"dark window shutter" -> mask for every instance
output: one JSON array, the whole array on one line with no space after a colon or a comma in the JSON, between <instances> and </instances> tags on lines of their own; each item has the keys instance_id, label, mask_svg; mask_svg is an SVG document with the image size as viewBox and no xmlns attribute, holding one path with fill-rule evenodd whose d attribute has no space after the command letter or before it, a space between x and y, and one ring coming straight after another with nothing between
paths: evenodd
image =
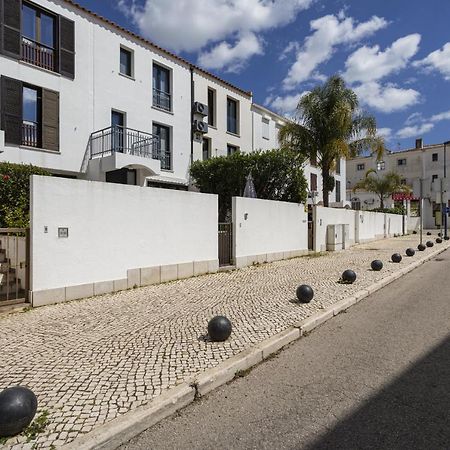
<instances>
[{"instance_id":1,"label":"dark window shutter","mask_svg":"<svg viewBox=\"0 0 450 450\"><path fill-rule=\"evenodd\" d=\"M22 142L22 102L23 90L21 81L1 76L1 97L0 101L1 105L1 127L5 133L5 143L16 145L20 145Z\"/></svg>"},{"instance_id":2,"label":"dark window shutter","mask_svg":"<svg viewBox=\"0 0 450 450\"><path fill-rule=\"evenodd\" d=\"M3 4L1 19L1 39L0 37L1 45L1 52L6 55L20 60L21 54L21 0L0 0Z\"/></svg>"},{"instance_id":3,"label":"dark window shutter","mask_svg":"<svg viewBox=\"0 0 450 450\"><path fill-rule=\"evenodd\" d=\"M57 151L59 150L59 93L50 90L42 89L42 148Z\"/></svg>"},{"instance_id":4,"label":"dark window shutter","mask_svg":"<svg viewBox=\"0 0 450 450\"><path fill-rule=\"evenodd\" d=\"M74 22L61 16L59 18L59 39L60 43L59 48L59 52L60 74L73 79L75 76L75 31Z\"/></svg>"}]
</instances>

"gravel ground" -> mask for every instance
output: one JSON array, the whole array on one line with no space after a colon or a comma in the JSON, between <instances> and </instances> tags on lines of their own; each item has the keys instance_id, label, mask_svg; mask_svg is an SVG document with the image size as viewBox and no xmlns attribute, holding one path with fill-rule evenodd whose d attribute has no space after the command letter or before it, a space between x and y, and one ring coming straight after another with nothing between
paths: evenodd
<instances>
[{"instance_id":1,"label":"gravel ground","mask_svg":"<svg viewBox=\"0 0 450 450\"><path fill-rule=\"evenodd\" d=\"M391 254L398 250L402 255L407 247L417 247L419 237L412 235L359 245L343 252L326 253L320 256L298 258L188 279L45 307L0 318L2 358L0 370L0 389L17 384L29 386L38 395L40 410L49 410L50 424L32 443L25 443L23 438L11 438L4 447L16 449L60 447L97 426L150 401L163 391L204 370L215 366L231 356L287 328L292 324L374 283L428 253L417 252L413 258L404 257L400 264L389 263ZM225 343L211 343L204 337L208 320L217 313L227 315L233 323L233 334ZM315 289L315 298L311 303L301 305L295 302L295 287L304 283L309 284ZM341 273L349 267L359 275L354 285L338 284ZM370 261L381 258L385 265L381 272L370 271Z\"/></svg>"}]
</instances>

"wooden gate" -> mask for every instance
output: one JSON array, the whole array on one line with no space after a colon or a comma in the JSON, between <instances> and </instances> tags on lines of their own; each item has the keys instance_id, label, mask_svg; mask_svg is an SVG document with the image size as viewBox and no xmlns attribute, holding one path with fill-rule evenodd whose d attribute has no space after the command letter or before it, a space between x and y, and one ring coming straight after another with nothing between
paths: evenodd
<instances>
[{"instance_id":1,"label":"wooden gate","mask_svg":"<svg viewBox=\"0 0 450 450\"><path fill-rule=\"evenodd\" d=\"M0 228L0 306L3 306L28 301L29 285L29 230L24 228Z\"/></svg>"},{"instance_id":2,"label":"wooden gate","mask_svg":"<svg viewBox=\"0 0 450 450\"><path fill-rule=\"evenodd\" d=\"M232 245L233 245L232 227L232 223L218 223L218 238L219 260L219 266L227 266L232 265L233 259Z\"/></svg>"}]
</instances>

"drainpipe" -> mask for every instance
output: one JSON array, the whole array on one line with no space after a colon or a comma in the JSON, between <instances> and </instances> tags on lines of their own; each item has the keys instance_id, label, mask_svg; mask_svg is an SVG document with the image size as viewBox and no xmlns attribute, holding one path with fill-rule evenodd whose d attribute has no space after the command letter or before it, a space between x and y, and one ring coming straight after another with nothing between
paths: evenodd
<instances>
[{"instance_id":1,"label":"drainpipe","mask_svg":"<svg viewBox=\"0 0 450 450\"><path fill-rule=\"evenodd\" d=\"M194 160L194 140L193 121L194 119L193 115L194 93L194 70L193 66L190 66L191 86L191 100L190 104L191 110L190 118L191 149L190 164L191 166ZM189 177L190 179L190 174Z\"/></svg>"}]
</instances>

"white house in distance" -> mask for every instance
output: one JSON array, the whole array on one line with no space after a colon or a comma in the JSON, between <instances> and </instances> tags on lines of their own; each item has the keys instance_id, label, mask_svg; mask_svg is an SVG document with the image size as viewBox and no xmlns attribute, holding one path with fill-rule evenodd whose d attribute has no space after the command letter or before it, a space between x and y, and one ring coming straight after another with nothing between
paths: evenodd
<instances>
[{"instance_id":1,"label":"white house in distance","mask_svg":"<svg viewBox=\"0 0 450 450\"><path fill-rule=\"evenodd\" d=\"M252 93L231 84L189 62L69 0L0 0L3 10L0 16L0 73L1 77L0 100L0 161L31 164L47 169L55 175L84 179L146 186L189 189L189 168L192 161L230 154L234 152L278 147L277 129L286 119L252 102ZM313 167L306 166L304 170L312 192L319 192L319 197L312 195L315 204L321 199L321 174ZM341 164L341 173L336 175L336 187L329 201L339 204L345 199L345 165Z\"/></svg>"},{"instance_id":2,"label":"white house in distance","mask_svg":"<svg viewBox=\"0 0 450 450\"><path fill-rule=\"evenodd\" d=\"M423 213L424 227L429 228L439 227L441 223L441 203L440 199L441 181L444 194L444 202L449 206L446 190L446 183L444 179L444 144L437 144L423 145L423 139L416 139L414 148L393 152L386 152L382 160L378 162L375 155L355 158L347 161L347 196L354 206L363 209L372 209L380 206L377 196L373 193L362 191L352 191L357 181L365 177L366 172L370 169L374 169L378 174L382 175L390 171L394 171L401 175L403 183L408 184L413 190L413 194L417 200L420 195L420 180L423 179L423 196L424 200ZM413 212L419 208L418 200L410 202ZM394 205L394 200L390 198L385 201L386 208ZM447 158L446 163L447 171L450 175L450 162ZM450 151L450 144L446 147Z\"/></svg>"}]
</instances>

